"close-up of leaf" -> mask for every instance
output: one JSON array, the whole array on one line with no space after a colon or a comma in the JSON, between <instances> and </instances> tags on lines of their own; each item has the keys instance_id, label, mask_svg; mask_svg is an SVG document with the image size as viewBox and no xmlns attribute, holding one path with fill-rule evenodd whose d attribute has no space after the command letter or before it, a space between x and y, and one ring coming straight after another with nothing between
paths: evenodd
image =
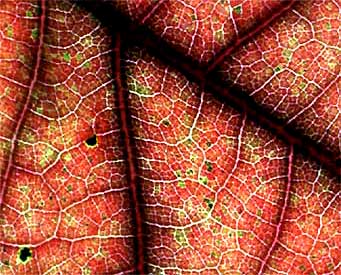
<instances>
[{"instance_id":1,"label":"close-up of leaf","mask_svg":"<svg viewBox=\"0 0 341 275\"><path fill-rule=\"evenodd\" d=\"M225 274L268 275L272 274L341 275L341 188L340 177L341 145L340 92L341 2L337 0L30 0L24 1L0 0L0 275L105 274L206 275Z\"/></svg>"}]
</instances>

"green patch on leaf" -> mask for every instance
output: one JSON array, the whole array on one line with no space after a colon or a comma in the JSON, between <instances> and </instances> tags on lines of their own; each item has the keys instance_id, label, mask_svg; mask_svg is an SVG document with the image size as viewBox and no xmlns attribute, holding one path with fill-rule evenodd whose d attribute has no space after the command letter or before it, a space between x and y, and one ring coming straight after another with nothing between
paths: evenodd
<instances>
[{"instance_id":1,"label":"green patch on leaf","mask_svg":"<svg viewBox=\"0 0 341 275\"><path fill-rule=\"evenodd\" d=\"M234 6L233 10L235 13L240 14L242 13L242 9L241 5L239 5L235 7Z\"/></svg>"},{"instance_id":2,"label":"green patch on leaf","mask_svg":"<svg viewBox=\"0 0 341 275\"><path fill-rule=\"evenodd\" d=\"M43 112L43 108L41 107L37 107L36 110L37 113L42 114Z\"/></svg>"},{"instance_id":3,"label":"green patch on leaf","mask_svg":"<svg viewBox=\"0 0 341 275\"><path fill-rule=\"evenodd\" d=\"M63 161L64 159L67 163L68 162L72 160L72 155L69 153L65 153L67 154L63 155L62 159L63 157Z\"/></svg>"},{"instance_id":4,"label":"green patch on leaf","mask_svg":"<svg viewBox=\"0 0 341 275\"><path fill-rule=\"evenodd\" d=\"M181 188L185 188L186 186L185 182L183 181L185 180L179 180L178 182L178 186Z\"/></svg>"},{"instance_id":5,"label":"green patch on leaf","mask_svg":"<svg viewBox=\"0 0 341 275\"><path fill-rule=\"evenodd\" d=\"M279 72L283 69L281 65L279 65L275 67L274 70L275 72Z\"/></svg>"},{"instance_id":6,"label":"green patch on leaf","mask_svg":"<svg viewBox=\"0 0 341 275\"><path fill-rule=\"evenodd\" d=\"M26 12L26 16L29 17L33 17L33 15L32 11L28 10Z\"/></svg>"},{"instance_id":7,"label":"green patch on leaf","mask_svg":"<svg viewBox=\"0 0 341 275\"><path fill-rule=\"evenodd\" d=\"M147 95L151 94L151 92L150 88L147 87L139 84L139 83L136 82L135 88L135 92L141 95Z\"/></svg>"},{"instance_id":8,"label":"green patch on leaf","mask_svg":"<svg viewBox=\"0 0 341 275\"><path fill-rule=\"evenodd\" d=\"M205 161L206 168L208 172L212 172L213 168L212 163L209 161Z\"/></svg>"},{"instance_id":9,"label":"green patch on leaf","mask_svg":"<svg viewBox=\"0 0 341 275\"><path fill-rule=\"evenodd\" d=\"M4 96L8 96L11 90L10 87L6 86L8 87L5 87L4 92Z\"/></svg>"},{"instance_id":10,"label":"green patch on leaf","mask_svg":"<svg viewBox=\"0 0 341 275\"><path fill-rule=\"evenodd\" d=\"M237 233L237 237L239 238L242 238L244 234L244 232L239 230L235 233Z\"/></svg>"},{"instance_id":11,"label":"green patch on leaf","mask_svg":"<svg viewBox=\"0 0 341 275\"><path fill-rule=\"evenodd\" d=\"M208 205L207 206L209 209L210 211L212 209L214 204L213 205L213 200L208 198L204 198L204 202Z\"/></svg>"},{"instance_id":12,"label":"green patch on leaf","mask_svg":"<svg viewBox=\"0 0 341 275\"><path fill-rule=\"evenodd\" d=\"M39 31L38 28L33 28L31 32L31 36L33 40L36 40L37 39L39 35Z\"/></svg>"},{"instance_id":13,"label":"green patch on leaf","mask_svg":"<svg viewBox=\"0 0 341 275\"><path fill-rule=\"evenodd\" d=\"M70 53L66 52L63 53L63 58L66 62L70 62L71 58Z\"/></svg>"},{"instance_id":14,"label":"green patch on leaf","mask_svg":"<svg viewBox=\"0 0 341 275\"><path fill-rule=\"evenodd\" d=\"M32 252L30 248L26 247L20 247L17 254L17 264L26 264L31 260L32 256Z\"/></svg>"},{"instance_id":15,"label":"green patch on leaf","mask_svg":"<svg viewBox=\"0 0 341 275\"><path fill-rule=\"evenodd\" d=\"M307 84L306 82L302 82L299 84L299 88L302 90L304 90L306 88Z\"/></svg>"},{"instance_id":16,"label":"green patch on leaf","mask_svg":"<svg viewBox=\"0 0 341 275\"><path fill-rule=\"evenodd\" d=\"M262 209L258 208L256 212L256 215L259 217L261 217L262 213Z\"/></svg>"},{"instance_id":17,"label":"green patch on leaf","mask_svg":"<svg viewBox=\"0 0 341 275\"><path fill-rule=\"evenodd\" d=\"M83 67L88 69L89 68L91 67L91 62L90 61L86 61L83 65Z\"/></svg>"},{"instance_id":18,"label":"green patch on leaf","mask_svg":"<svg viewBox=\"0 0 341 275\"><path fill-rule=\"evenodd\" d=\"M73 190L72 185L67 185L67 190L68 192L72 192Z\"/></svg>"},{"instance_id":19,"label":"green patch on leaf","mask_svg":"<svg viewBox=\"0 0 341 275\"><path fill-rule=\"evenodd\" d=\"M175 229L174 233L174 237L176 241L180 246L185 247L183 246L188 246L188 242L185 231L182 229Z\"/></svg>"},{"instance_id":20,"label":"green patch on leaf","mask_svg":"<svg viewBox=\"0 0 341 275\"><path fill-rule=\"evenodd\" d=\"M288 61L290 60L292 55L292 51L288 49L284 49L282 52L283 57Z\"/></svg>"},{"instance_id":21,"label":"green patch on leaf","mask_svg":"<svg viewBox=\"0 0 341 275\"><path fill-rule=\"evenodd\" d=\"M328 31L331 30L332 27L330 23L328 21L325 25L325 26Z\"/></svg>"},{"instance_id":22,"label":"green patch on leaf","mask_svg":"<svg viewBox=\"0 0 341 275\"><path fill-rule=\"evenodd\" d=\"M295 206L299 201L299 197L297 195L293 194L290 199L290 200Z\"/></svg>"},{"instance_id":23,"label":"green patch on leaf","mask_svg":"<svg viewBox=\"0 0 341 275\"><path fill-rule=\"evenodd\" d=\"M186 170L186 175L190 176L194 174L194 170L190 168Z\"/></svg>"},{"instance_id":24,"label":"green patch on leaf","mask_svg":"<svg viewBox=\"0 0 341 275\"><path fill-rule=\"evenodd\" d=\"M78 53L77 52L76 57L77 62L80 62L83 58L83 54L82 53Z\"/></svg>"},{"instance_id":25,"label":"green patch on leaf","mask_svg":"<svg viewBox=\"0 0 341 275\"><path fill-rule=\"evenodd\" d=\"M181 170L177 170L176 172L175 170L175 174L178 178L183 176L182 175L182 174Z\"/></svg>"},{"instance_id":26,"label":"green patch on leaf","mask_svg":"<svg viewBox=\"0 0 341 275\"><path fill-rule=\"evenodd\" d=\"M11 38L13 37L13 26L12 25L8 25L6 28L6 35Z\"/></svg>"},{"instance_id":27,"label":"green patch on leaf","mask_svg":"<svg viewBox=\"0 0 341 275\"><path fill-rule=\"evenodd\" d=\"M220 43L223 43L224 41L224 34L223 30L219 29L221 30L217 30L214 35L215 36L215 40Z\"/></svg>"},{"instance_id":28,"label":"green patch on leaf","mask_svg":"<svg viewBox=\"0 0 341 275\"><path fill-rule=\"evenodd\" d=\"M195 162L198 158L198 155L193 153L190 155L190 160L191 162Z\"/></svg>"},{"instance_id":29,"label":"green patch on leaf","mask_svg":"<svg viewBox=\"0 0 341 275\"><path fill-rule=\"evenodd\" d=\"M205 176L199 178L199 183L202 184L207 185L208 181L208 178Z\"/></svg>"},{"instance_id":30,"label":"green patch on leaf","mask_svg":"<svg viewBox=\"0 0 341 275\"><path fill-rule=\"evenodd\" d=\"M92 273L90 268L89 267L85 267L82 271L82 275L91 275L91 273Z\"/></svg>"},{"instance_id":31,"label":"green patch on leaf","mask_svg":"<svg viewBox=\"0 0 341 275\"><path fill-rule=\"evenodd\" d=\"M298 39L295 37L293 37L289 39L288 43L291 48L293 48L297 46L298 44Z\"/></svg>"}]
</instances>

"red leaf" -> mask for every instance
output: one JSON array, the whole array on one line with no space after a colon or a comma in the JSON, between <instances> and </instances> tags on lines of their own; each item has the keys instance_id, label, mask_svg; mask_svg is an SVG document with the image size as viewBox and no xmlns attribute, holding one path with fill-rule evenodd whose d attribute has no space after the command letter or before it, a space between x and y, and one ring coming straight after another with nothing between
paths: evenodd
<instances>
[{"instance_id":1,"label":"red leaf","mask_svg":"<svg viewBox=\"0 0 341 275\"><path fill-rule=\"evenodd\" d=\"M341 223L340 214L341 209L338 159L340 154L339 142L340 120L338 116L339 65L338 6L332 1L277 2L273 1L122 1L85 2L41 1L14 2L5 0L0 7L0 274L305 274L340 274ZM306 69L301 73L303 59Z\"/></svg>"}]
</instances>

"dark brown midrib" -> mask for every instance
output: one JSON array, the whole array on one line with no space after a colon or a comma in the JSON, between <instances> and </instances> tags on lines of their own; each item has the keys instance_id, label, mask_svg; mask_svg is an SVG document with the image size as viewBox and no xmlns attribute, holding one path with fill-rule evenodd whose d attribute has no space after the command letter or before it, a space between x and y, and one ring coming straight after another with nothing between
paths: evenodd
<instances>
[{"instance_id":1,"label":"dark brown midrib","mask_svg":"<svg viewBox=\"0 0 341 275\"><path fill-rule=\"evenodd\" d=\"M340 156L324 147L299 131L292 125L286 125L285 121L279 119L256 103L253 98L239 88L234 86L230 86L221 79L208 71L208 67L203 67L195 61L188 57L182 54L146 27L138 25L124 15L117 11L110 4L88 1L80 1L79 3L90 11L101 20L103 24L110 28L113 32L119 32L123 35L121 39L127 45L144 47L153 55L157 57L165 63L170 65L184 75L191 81L215 95L221 102L225 102L240 111L246 112L249 118L262 127L264 127L284 141L289 145L294 145L296 153L298 151L317 161L323 167L331 172L333 176L340 178ZM289 9L294 2L290 1L290 3L283 6L277 13L276 19L281 14ZM253 38L248 36L239 46ZM218 65L217 62L214 67Z\"/></svg>"},{"instance_id":2,"label":"dark brown midrib","mask_svg":"<svg viewBox=\"0 0 341 275\"><path fill-rule=\"evenodd\" d=\"M228 86L221 79L217 78L213 75L207 75L205 71L197 66L194 62L187 57L182 55L150 31L144 28L141 28L128 33L126 39L133 45L138 45L145 48L151 53L165 63L170 65L176 69L184 75L190 80L196 83L202 88L212 93L222 102L224 102L240 111L247 113L250 119L262 127L268 130L283 140L289 145L293 145L296 149L294 149L310 157L315 160L332 173L335 177L340 177L340 167L338 156L314 141L290 125L286 125L285 122L277 118L272 114L257 104L251 96L236 87Z\"/></svg>"},{"instance_id":3,"label":"dark brown midrib","mask_svg":"<svg viewBox=\"0 0 341 275\"><path fill-rule=\"evenodd\" d=\"M146 269L145 260L143 222L143 216L140 201L138 194L140 193L137 178L137 173L136 169L137 165L135 162L133 139L130 130L131 130L129 109L126 95L128 94L126 86L123 81L124 80L121 63L121 42L120 33L115 33L113 39L114 49L113 64L113 68L115 88L117 92L118 105L122 139L124 151L126 158L127 179L129 187L132 205L132 217L135 224L134 228L135 242L135 249L136 253L135 262L136 274L147 274Z\"/></svg>"},{"instance_id":4,"label":"dark brown midrib","mask_svg":"<svg viewBox=\"0 0 341 275\"><path fill-rule=\"evenodd\" d=\"M33 70L29 87L22 110L19 115L14 131L11 141L11 147L9 153L7 166L6 166L3 178L0 184L0 208L2 204L5 191L10 174L13 163L13 158L15 154L16 148L16 142L21 129L23 124L25 120L26 114L29 107L30 102L33 90L37 80L42 56L44 37L44 33L46 18L46 0L40 0L39 5L41 11L40 15L39 36L38 47L34 58L35 62L33 65Z\"/></svg>"}]
</instances>

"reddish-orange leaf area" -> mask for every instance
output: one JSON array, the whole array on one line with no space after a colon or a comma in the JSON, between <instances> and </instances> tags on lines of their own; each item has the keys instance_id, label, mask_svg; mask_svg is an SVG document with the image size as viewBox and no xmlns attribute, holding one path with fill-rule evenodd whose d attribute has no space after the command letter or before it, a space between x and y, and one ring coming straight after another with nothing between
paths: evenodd
<instances>
[{"instance_id":1,"label":"reddish-orange leaf area","mask_svg":"<svg viewBox=\"0 0 341 275\"><path fill-rule=\"evenodd\" d=\"M0 275L101 274L213 275L224 274L270 275L274 274L341 275L341 198L340 169L341 152L340 47L341 4L339 0L276 1L270 0L46 0L0 0Z\"/></svg>"}]
</instances>

